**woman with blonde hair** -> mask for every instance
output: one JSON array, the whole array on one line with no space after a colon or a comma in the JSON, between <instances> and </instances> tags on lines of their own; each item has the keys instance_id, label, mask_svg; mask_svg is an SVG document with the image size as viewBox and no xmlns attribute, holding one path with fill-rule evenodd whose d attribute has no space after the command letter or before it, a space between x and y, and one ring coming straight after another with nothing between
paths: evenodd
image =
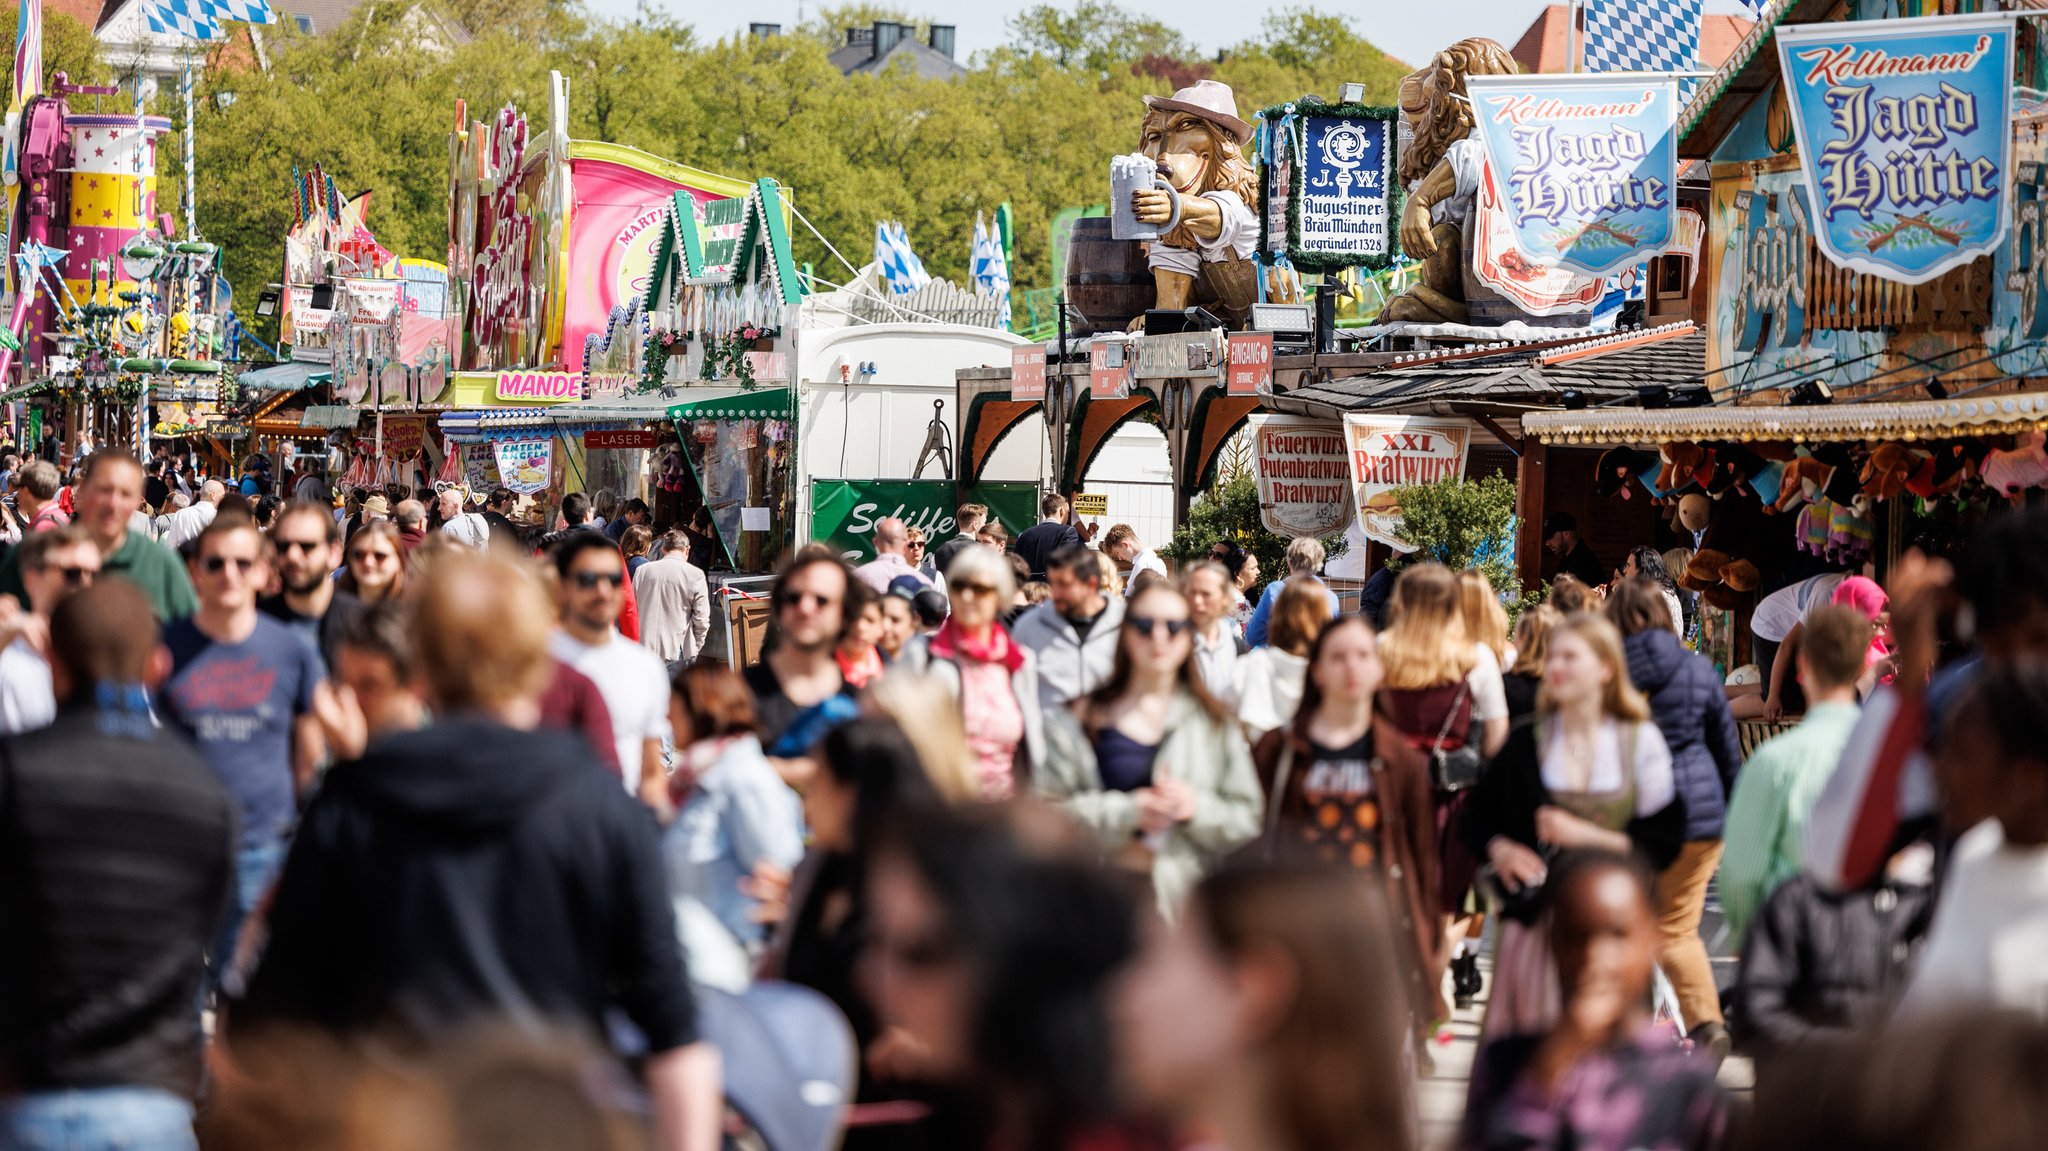
<instances>
[{"instance_id":1,"label":"woman with blonde hair","mask_svg":"<svg viewBox=\"0 0 2048 1151\"><path fill-rule=\"evenodd\" d=\"M1533 714L1536 709L1550 634L1565 617L1564 613L1547 604L1537 604L1523 611L1516 624L1514 635L1514 662L1503 674L1503 684L1511 722Z\"/></svg>"},{"instance_id":2,"label":"woman with blonde hair","mask_svg":"<svg viewBox=\"0 0 2048 1151\"><path fill-rule=\"evenodd\" d=\"M1498 593L1484 575L1475 568L1458 574L1459 614L1469 638L1493 660L1497 670L1504 671L1508 663L1509 645L1509 620Z\"/></svg>"},{"instance_id":3,"label":"woman with blonde hair","mask_svg":"<svg viewBox=\"0 0 2048 1151\"><path fill-rule=\"evenodd\" d=\"M1311 651L1317 638L1332 615L1327 589L1311 578L1298 575L1286 582L1274 604L1267 635L1268 643L1247 653L1237 671L1238 716L1245 724L1253 741L1293 720L1301 699Z\"/></svg>"},{"instance_id":4,"label":"woman with blonde hair","mask_svg":"<svg viewBox=\"0 0 2048 1151\"><path fill-rule=\"evenodd\" d=\"M1536 724L1517 726L1481 783L1472 790L1462 829L1468 848L1488 861L1483 882L1503 919L1491 998L1482 1038L1546 1032L1556 1022L1560 1003L1558 976L1546 942L1547 918L1543 890L1551 862L1564 852L1587 848L1638 854L1654 872L1675 860L1684 837L1684 812L1677 796L1671 756L1643 695L1630 683L1621 635L1611 623L1596 615L1580 612L1558 623L1549 634Z\"/></svg>"},{"instance_id":5,"label":"woman with blonde hair","mask_svg":"<svg viewBox=\"0 0 2048 1151\"><path fill-rule=\"evenodd\" d=\"M1421 563L1406 568L1397 580L1389 607L1390 624L1379 640L1387 675L1377 705L1391 727L1433 764L1470 747L1485 759L1496 753L1507 737L1508 713L1497 658L1489 641L1468 628L1460 578L1440 563ZM1462 784L1470 773L1456 780L1446 771L1436 779L1436 814L1441 852L1436 910L1446 919L1447 953L1452 956L1457 1004L1464 1007L1482 989L1476 954L1465 951L1468 894L1479 864L1465 849L1458 829L1466 793L1451 785Z\"/></svg>"},{"instance_id":6,"label":"woman with blonde hair","mask_svg":"<svg viewBox=\"0 0 2048 1151\"><path fill-rule=\"evenodd\" d=\"M895 720L914 747L935 789L948 803L962 803L982 798L975 755L970 748L957 699L950 686L933 676L895 670L869 685L862 695L863 712Z\"/></svg>"}]
</instances>

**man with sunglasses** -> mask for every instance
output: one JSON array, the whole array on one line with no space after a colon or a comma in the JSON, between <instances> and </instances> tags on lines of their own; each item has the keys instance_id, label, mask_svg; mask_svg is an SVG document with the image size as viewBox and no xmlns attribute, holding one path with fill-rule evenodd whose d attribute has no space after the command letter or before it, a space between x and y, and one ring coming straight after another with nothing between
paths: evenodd
<instances>
[{"instance_id":1,"label":"man with sunglasses","mask_svg":"<svg viewBox=\"0 0 2048 1151\"><path fill-rule=\"evenodd\" d=\"M0 637L13 637L0 652L0 734L15 734L45 727L55 718L56 706L48 650L48 623L58 604L74 592L91 585L102 566L98 548L81 528L61 527L33 534L19 547L21 575L28 595L28 609L24 612L12 597L0 597Z\"/></svg>"},{"instance_id":2,"label":"man with sunglasses","mask_svg":"<svg viewBox=\"0 0 2048 1151\"><path fill-rule=\"evenodd\" d=\"M293 628L317 648L330 674L335 670L341 635L351 618L365 606L357 597L339 589L333 575L342 563L341 526L324 504L295 500L281 510L269 534L276 553L280 590L277 594L259 599L257 608L265 615Z\"/></svg>"},{"instance_id":3,"label":"man with sunglasses","mask_svg":"<svg viewBox=\"0 0 2048 1151\"><path fill-rule=\"evenodd\" d=\"M162 637L173 667L158 699L166 722L185 731L237 801L241 816L236 890L211 953L216 988L231 965L244 919L268 889L282 865L300 794L310 786L325 746L315 714L316 695L325 688L325 672L317 651L289 626L261 613L256 603L272 572L269 544L245 512L222 512L195 538L188 564L200 597L197 613L166 626Z\"/></svg>"},{"instance_id":4,"label":"man with sunglasses","mask_svg":"<svg viewBox=\"0 0 2048 1151\"><path fill-rule=\"evenodd\" d=\"M556 591L560 625L550 639L550 655L595 682L611 719L613 742L626 789L662 811L668 804L667 780L662 761L662 744L671 735L668 722L669 681L663 661L652 651L623 636L617 627L625 600L626 570L621 552L601 531L571 531L555 544L551 554L558 578Z\"/></svg>"},{"instance_id":5,"label":"man with sunglasses","mask_svg":"<svg viewBox=\"0 0 2048 1151\"><path fill-rule=\"evenodd\" d=\"M844 626L846 600L852 576L845 563L830 548L816 545L800 550L778 575L773 592L772 646L758 664L742 673L754 695L763 748L773 749L804 718L845 693L845 683L833 653ZM786 761L777 765L787 777L802 770Z\"/></svg>"}]
</instances>

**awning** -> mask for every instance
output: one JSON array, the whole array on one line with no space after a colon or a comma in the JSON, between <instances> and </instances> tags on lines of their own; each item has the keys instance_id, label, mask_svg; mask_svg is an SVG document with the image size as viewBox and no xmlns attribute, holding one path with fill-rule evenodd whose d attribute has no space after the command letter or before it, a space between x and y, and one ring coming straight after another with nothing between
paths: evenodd
<instances>
[{"instance_id":1,"label":"awning","mask_svg":"<svg viewBox=\"0 0 2048 1151\"><path fill-rule=\"evenodd\" d=\"M718 419L785 418L791 415L791 392L787 387L748 390L704 388L700 389L678 388L676 400L670 400L667 415L673 420L696 419ZM721 391L722 395L708 394Z\"/></svg>"},{"instance_id":2,"label":"awning","mask_svg":"<svg viewBox=\"0 0 2048 1151\"><path fill-rule=\"evenodd\" d=\"M357 423L362 410L352 405L310 405L301 413L300 426L306 429L330 430L354 427Z\"/></svg>"},{"instance_id":3,"label":"awning","mask_svg":"<svg viewBox=\"0 0 2048 1151\"><path fill-rule=\"evenodd\" d=\"M1803 406L1732 406L1647 410L1637 408L1526 413L1521 419L1524 431L1551 445L1599 445L1731 441L1780 441L1800 443L1859 442L1890 439L1906 440L1985 435L2031 430L2048 423L2048 393L2032 392L1891 403L1838 403Z\"/></svg>"},{"instance_id":4,"label":"awning","mask_svg":"<svg viewBox=\"0 0 2048 1151\"><path fill-rule=\"evenodd\" d=\"M700 388L674 387L650 392L571 402L551 407L548 414L555 422L576 424L601 422L630 423L662 422L670 419L669 410L694 392L701 392L709 399L720 399L739 394L750 394L736 388L716 387Z\"/></svg>"},{"instance_id":5,"label":"awning","mask_svg":"<svg viewBox=\"0 0 2048 1151\"><path fill-rule=\"evenodd\" d=\"M292 392L327 384L331 379L331 368L317 363L298 361L288 361L242 373L236 379L243 390L265 390L283 392Z\"/></svg>"}]
</instances>

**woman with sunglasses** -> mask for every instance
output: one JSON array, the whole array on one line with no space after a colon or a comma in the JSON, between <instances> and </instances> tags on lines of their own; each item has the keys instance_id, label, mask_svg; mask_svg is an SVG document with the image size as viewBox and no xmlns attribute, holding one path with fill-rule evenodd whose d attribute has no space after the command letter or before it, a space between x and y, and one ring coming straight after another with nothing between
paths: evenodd
<instances>
[{"instance_id":1,"label":"woman with sunglasses","mask_svg":"<svg viewBox=\"0 0 2048 1151\"><path fill-rule=\"evenodd\" d=\"M406 562L399 529L387 519L364 524L348 544L345 570L339 578L338 589L355 596L366 603L375 603L402 597L405 586Z\"/></svg>"},{"instance_id":2,"label":"woman with sunglasses","mask_svg":"<svg viewBox=\"0 0 2048 1151\"><path fill-rule=\"evenodd\" d=\"M911 641L904 649L901 666L913 673L926 672L945 685L957 702L977 768L981 796L987 799L1005 799L1016 793L1018 781L1033 778L1044 761L1044 714L1040 704L1035 655L1013 639L998 617L1015 596L1014 574L1003 555L985 547L961 548L945 575L951 599L951 613L935 634Z\"/></svg>"},{"instance_id":3,"label":"woman with sunglasses","mask_svg":"<svg viewBox=\"0 0 2048 1151\"><path fill-rule=\"evenodd\" d=\"M1169 586L1153 585L1130 599L1108 681L1075 703L1073 710L1048 716L1046 770L1037 777L1038 790L1065 807L1096 834L1106 854L1119 865L1149 877L1162 912L1171 918L1188 891L1230 852L1257 836L1263 811L1262 794L1241 728L1203 686L1194 650L1193 624L1187 599Z\"/></svg>"}]
</instances>

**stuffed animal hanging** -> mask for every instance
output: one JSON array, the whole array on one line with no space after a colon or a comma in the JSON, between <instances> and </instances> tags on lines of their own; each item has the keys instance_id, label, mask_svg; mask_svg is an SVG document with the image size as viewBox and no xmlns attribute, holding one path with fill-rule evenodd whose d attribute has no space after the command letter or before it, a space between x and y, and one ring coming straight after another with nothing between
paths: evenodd
<instances>
[{"instance_id":1,"label":"stuffed animal hanging","mask_svg":"<svg viewBox=\"0 0 2048 1151\"><path fill-rule=\"evenodd\" d=\"M2044 448L2044 435L2036 431L2019 436L2011 451L1990 451L1981 465L1980 473L1985 483L1994 490L2009 497L2029 488L2048 485L2048 448Z\"/></svg>"},{"instance_id":2,"label":"stuffed animal hanging","mask_svg":"<svg viewBox=\"0 0 2048 1151\"><path fill-rule=\"evenodd\" d=\"M1895 497L1905 490L1908 480L1919 468L1923 461L1932 459L1927 454L1904 443L1888 442L1879 444L1871 453L1860 472L1863 493L1873 499L1888 500Z\"/></svg>"}]
</instances>

